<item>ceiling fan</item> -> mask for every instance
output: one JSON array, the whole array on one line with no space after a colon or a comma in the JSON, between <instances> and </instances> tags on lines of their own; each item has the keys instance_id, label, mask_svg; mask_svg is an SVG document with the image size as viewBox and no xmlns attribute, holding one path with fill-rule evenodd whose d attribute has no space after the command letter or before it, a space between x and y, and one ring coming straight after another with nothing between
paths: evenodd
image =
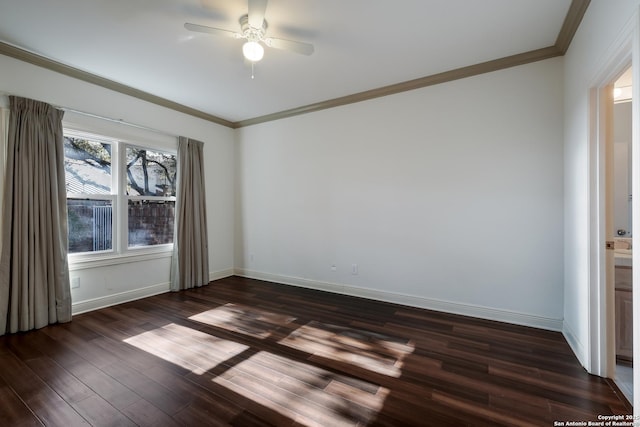
<instances>
[{"instance_id":1,"label":"ceiling fan","mask_svg":"<svg viewBox=\"0 0 640 427\"><path fill-rule=\"evenodd\" d=\"M184 27L190 31L205 33L246 40L242 48L244 57L253 64L261 60L264 54L264 49L261 43L269 47L286 50L305 55L311 55L314 51L313 44L271 37L266 37L266 32L268 25L264 17L267 5L267 0L248 0L248 14L242 16L239 20L241 30L238 32L185 22Z\"/></svg>"}]
</instances>

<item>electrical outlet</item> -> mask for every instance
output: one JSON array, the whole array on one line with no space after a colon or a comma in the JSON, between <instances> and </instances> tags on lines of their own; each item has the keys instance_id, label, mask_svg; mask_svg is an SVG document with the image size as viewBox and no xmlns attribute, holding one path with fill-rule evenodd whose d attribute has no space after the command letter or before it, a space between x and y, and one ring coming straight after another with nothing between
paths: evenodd
<instances>
[{"instance_id":1,"label":"electrical outlet","mask_svg":"<svg viewBox=\"0 0 640 427\"><path fill-rule=\"evenodd\" d=\"M71 280L71 289L76 289L80 287L80 278L78 277L72 277Z\"/></svg>"}]
</instances>

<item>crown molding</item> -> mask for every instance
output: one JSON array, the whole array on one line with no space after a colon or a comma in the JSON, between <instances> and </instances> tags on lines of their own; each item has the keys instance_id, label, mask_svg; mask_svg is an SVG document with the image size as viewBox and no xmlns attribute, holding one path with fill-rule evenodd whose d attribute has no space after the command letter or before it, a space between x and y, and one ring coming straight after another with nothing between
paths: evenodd
<instances>
[{"instance_id":1,"label":"crown molding","mask_svg":"<svg viewBox=\"0 0 640 427\"><path fill-rule=\"evenodd\" d=\"M281 119L400 93L512 67L564 55L568 48L589 6L590 0L573 0L554 45L547 47L501 58L407 81L324 101L319 102L249 119L233 122L131 87L78 69L0 41L0 54L26 62L96 85L164 107L234 129Z\"/></svg>"},{"instance_id":2,"label":"crown molding","mask_svg":"<svg viewBox=\"0 0 640 427\"><path fill-rule=\"evenodd\" d=\"M244 127L257 124L336 107L400 93L469 77L490 72L560 56L562 55L555 46L548 47L460 68L412 80L386 86L379 88L295 108L267 115L236 122L236 128Z\"/></svg>"},{"instance_id":3,"label":"crown molding","mask_svg":"<svg viewBox=\"0 0 640 427\"><path fill-rule=\"evenodd\" d=\"M0 54L14 58L82 81L89 83L152 103L157 105L228 127L233 127L235 123L201 111L131 87L81 70L50 59L26 50L0 41Z\"/></svg>"},{"instance_id":4,"label":"crown molding","mask_svg":"<svg viewBox=\"0 0 640 427\"><path fill-rule=\"evenodd\" d=\"M298 115L336 107L426 87L512 67L564 55L587 10L590 0L573 0L570 6L555 44L548 47L456 69L396 84L320 102L250 119L234 122L234 128L238 128L281 119Z\"/></svg>"},{"instance_id":5,"label":"crown molding","mask_svg":"<svg viewBox=\"0 0 640 427\"><path fill-rule=\"evenodd\" d=\"M572 40L583 18L590 3L590 0L573 0L563 23L563 25L556 40L555 47L564 55L567 51Z\"/></svg>"}]
</instances>

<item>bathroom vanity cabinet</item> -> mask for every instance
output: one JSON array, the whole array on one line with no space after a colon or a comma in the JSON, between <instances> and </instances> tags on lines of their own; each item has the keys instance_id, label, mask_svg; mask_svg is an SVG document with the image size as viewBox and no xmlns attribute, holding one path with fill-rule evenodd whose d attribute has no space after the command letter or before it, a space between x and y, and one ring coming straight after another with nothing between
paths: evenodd
<instances>
[{"instance_id":1,"label":"bathroom vanity cabinet","mask_svg":"<svg viewBox=\"0 0 640 427\"><path fill-rule=\"evenodd\" d=\"M616 354L617 358L627 361L632 361L633 353L633 331L632 327L633 323L632 288L632 268L624 266L616 266L615 271L615 304Z\"/></svg>"}]
</instances>

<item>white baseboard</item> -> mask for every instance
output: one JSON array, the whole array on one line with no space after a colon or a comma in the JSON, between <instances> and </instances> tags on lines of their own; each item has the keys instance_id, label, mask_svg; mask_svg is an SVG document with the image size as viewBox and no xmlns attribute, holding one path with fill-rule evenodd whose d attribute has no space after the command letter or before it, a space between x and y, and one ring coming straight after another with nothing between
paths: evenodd
<instances>
[{"instance_id":1,"label":"white baseboard","mask_svg":"<svg viewBox=\"0 0 640 427\"><path fill-rule=\"evenodd\" d=\"M209 278L213 281L234 275L318 290L353 296L444 312L521 325L562 332L573 350L577 355L584 354L578 341L570 330L562 320L548 318L498 309L395 293L340 284L316 281L306 279L260 272L244 269L227 269L209 273ZM71 311L74 315L164 293L169 291L170 284L166 282L142 288L73 303Z\"/></svg>"},{"instance_id":2,"label":"white baseboard","mask_svg":"<svg viewBox=\"0 0 640 427\"><path fill-rule=\"evenodd\" d=\"M72 314L75 315L123 303L164 293L169 292L169 282L167 282L146 287L118 293L92 299L72 303Z\"/></svg>"},{"instance_id":3,"label":"white baseboard","mask_svg":"<svg viewBox=\"0 0 640 427\"><path fill-rule=\"evenodd\" d=\"M210 272L209 276L209 280L212 281L221 279L232 276L236 273L235 272L233 268L229 268L231 269L222 270L214 272Z\"/></svg>"},{"instance_id":4,"label":"white baseboard","mask_svg":"<svg viewBox=\"0 0 640 427\"><path fill-rule=\"evenodd\" d=\"M166 282L141 288L87 300L72 303L72 314L75 315L99 309L156 295L168 292L170 291L170 283ZM217 280L234 275L234 269L229 269L209 273L209 280Z\"/></svg>"},{"instance_id":5,"label":"white baseboard","mask_svg":"<svg viewBox=\"0 0 640 427\"><path fill-rule=\"evenodd\" d=\"M235 269L235 274L239 276L324 291L376 300L437 311L497 321L555 331L563 331L563 320L538 316L493 308L427 298L345 285L332 283L315 281L307 279L260 272L244 269Z\"/></svg>"},{"instance_id":6,"label":"white baseboard","mask_svg":"<svg viewBox=\"0 0 640 427\"><path fill-rule=\"evenodd\" d=\"M562 334L580 363L584 368L588 370L588 367L586 357L587 353L586 353L582 344L575 334L571 327L565 322L563 322Z\"/></svg>"}]
</instances>

